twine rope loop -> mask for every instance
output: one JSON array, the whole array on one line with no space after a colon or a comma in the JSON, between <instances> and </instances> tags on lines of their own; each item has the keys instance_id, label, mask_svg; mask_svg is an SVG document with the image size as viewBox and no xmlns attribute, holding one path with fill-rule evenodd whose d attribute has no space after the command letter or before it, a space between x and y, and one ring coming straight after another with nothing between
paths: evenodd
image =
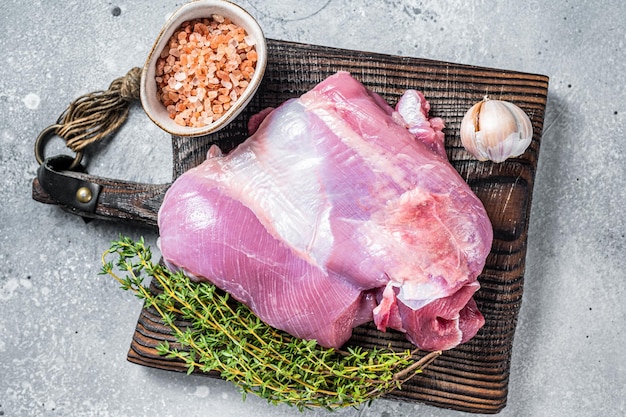
<instances>
[{"instance_id":1,"label":"twine rope loop","mask_svg":"<svg viewBox=\"0 0 626 417\"><path fill-rule=\"evenodd\" d=\"M127 74L114 80L106 91L98 91L83 95L74 100L60 116L57 122L58 127L55 133L65 140L67 147L77 153L81 151L90 144L100 140L115 132L127 119L131 103L139 98L140 88L141 68L135 66Z\"/></svg>"}]
</instances>

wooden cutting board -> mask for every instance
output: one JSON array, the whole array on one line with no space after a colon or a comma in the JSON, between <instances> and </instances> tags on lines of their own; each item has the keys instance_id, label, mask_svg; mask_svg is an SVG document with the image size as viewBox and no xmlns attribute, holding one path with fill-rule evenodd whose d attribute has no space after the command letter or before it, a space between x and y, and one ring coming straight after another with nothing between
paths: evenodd
<instances>
[{"instance_id":1,"label":"wooden cutting board","mask_svg":"<svg viewBox=\"0 0 626 417\"><path fill-rule=\"evenodd\" d=\"M484 203L494 228L494 242L484 270L479 279L481 288L474 297L487 322L471 342L446 352L427 368L423 376L414 379L392 394L391 398L472 412L496 413L505 407L508 391L510 359L518 314L522 300L529 216L549 82L546 76L405 57L401 57L269 40L269 60L264 81L249 107L230 125L220 132L201 138L172 137L174 168L173 179L202 162L210 145L216 143L226 153L246 138L247 121L251 115L269 106L277 106L287 99L301 95L338 70L348 71L370 89L381 95L393 105L407 88L421 90L431 104L431 116L444 118L446 152L452 164ZM524 155L500 164L476 161L461 146L459 132L461 120L468 108L485 96L514 102L529 114L535 132L532 143ZM76 174L103 186L95 213L71 212L87 217L127 220L155 226L158 209L169 184L143 184ZM163 340L174 340L168 329L151 310L145 309L140 314L127 359L138 364L174 371L187 371L180 362L159 357L155 348ZM356 328L351 342L367 347L392 345L401 348L411 348L402 335L394 332L380 333L372 324ZM57 204L34 179L33 198L40 202Z\"/></svg>"}]
</instances>

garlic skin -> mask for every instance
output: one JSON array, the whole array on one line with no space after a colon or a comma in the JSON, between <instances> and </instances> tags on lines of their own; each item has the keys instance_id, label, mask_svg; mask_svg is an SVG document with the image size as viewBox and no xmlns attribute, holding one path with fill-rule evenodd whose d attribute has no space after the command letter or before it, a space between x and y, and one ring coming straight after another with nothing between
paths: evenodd
<instances>
[{"instance_id":1,"label":"garlic skin","mask_svg":"<svg viewBox=\"0 0 626 417\"><path fill-rule=\"evenodd\" d=\"M466 150L480 161L490 160L497 163L502 162L508 158L522 155L530 144L533 136L532 124L527 114L520 108L514 104L506 101L489 99L485 97L482 101L472 106L466 113L461 123L460 134L462 143Z\"/></svg>"}]
</instances>

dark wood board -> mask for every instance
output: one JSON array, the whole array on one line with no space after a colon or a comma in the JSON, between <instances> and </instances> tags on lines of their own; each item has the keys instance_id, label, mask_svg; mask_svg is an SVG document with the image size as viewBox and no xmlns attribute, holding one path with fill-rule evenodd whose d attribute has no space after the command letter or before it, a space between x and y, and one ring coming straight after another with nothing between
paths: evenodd
<instances>
[{"instance_id":1,"label":"dark wood board","mask_svg":"<svg viewBox=\"0 0 626 417\"><path fill-rule=\"evenodd\" d=\"M494 242L484 270L479 279L481 287L474 297L487 322L471 342L446 352L427 368L424 375L414 379L389 397L401 400L472 412L497 413L506 406L513 339L522 298L529 217L548 88L548 76L463 65L423 59L385 55L279 41L268 40L269 60L264 81L252 102L234 122L222 131L203 138L172 137L174 178L203 161L210 145L214 143L227 152L246 138L246 124L250 116L268 106L277 106L288 98L299 96L336 71L345 69L370 89L380 94L392 105L409 88L421 90L431 104L431 114L445 120L446 152L452 164L484 203L494 228ZM476 161L460 146L459 127L464 113L485 95L513 102L527 112L533 124L534 134L532 143L524 155L498 164ZM88 217L128 220L155 226L157 212L168 184L148 185L82 175L87 179L103 186L95 213L74 213ZM174 340L166 326L147 308L140 315L128 355L128 361L147 366L174 371L187 371L181 363L159 357L155 348L163 340ZM402 348L411 348L402 335L394 332L380 333L372 324L356 328L351 342L367 347L392 345ZM44 203L55 203L34 179L33 198Z\"/></svg>"}]
</instances>

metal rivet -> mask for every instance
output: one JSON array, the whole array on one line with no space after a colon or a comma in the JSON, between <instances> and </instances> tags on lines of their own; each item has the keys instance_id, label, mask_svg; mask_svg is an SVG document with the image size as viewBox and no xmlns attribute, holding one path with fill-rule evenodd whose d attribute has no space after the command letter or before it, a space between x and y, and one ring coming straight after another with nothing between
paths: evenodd
<instances>
[{"instance_id":1,"label":"metal rivet","mask_svg":"<svg viewBox=\"0 0 626 417\"><path fill-rule=\"evenodd\" d=\"M81 187L77 190L76 194L76 198L79 202L84 203L89 203L92 199L93 196L91 190L87 187Z\"/></svg>"}]
</instances>

